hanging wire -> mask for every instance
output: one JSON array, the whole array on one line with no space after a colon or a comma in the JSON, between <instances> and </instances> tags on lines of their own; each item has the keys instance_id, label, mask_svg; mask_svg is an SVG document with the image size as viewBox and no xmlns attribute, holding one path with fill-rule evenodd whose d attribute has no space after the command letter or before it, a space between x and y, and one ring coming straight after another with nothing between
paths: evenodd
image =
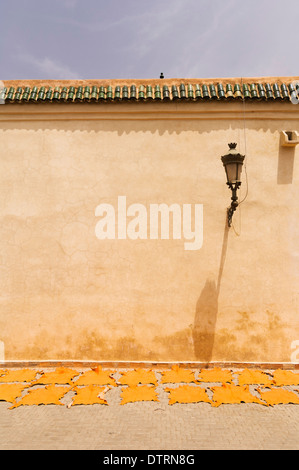
<instances>
[{"instance_id":1,"label":"hanging wire","mask_svg":"<svg viewBox=\"0 0 299 470\"><path fill-rule=\"evenodd\" d=\"M241 78L241 82L243 93L243 100L242 98L243 104L243 131L244 137L245 157L244 168L246 183L246 193L244 197L239 203L239 205L243 203L246 199L248 195L248 183L247 164L247 154L246 135L246 120L245 101L243 83L243 78Z\"/></svg>"},{"instance_id":2,"label":"hanging wire","mask_svg":"<svg viewBox=\"0 0 299 470\"><path fill-rule=\"evenodd\" d=\"M244 198L239 202L238 206L240 206L246 199L248 195L248 184L247 163L247 155L246 134L246 118L245 101L243 83L243 78L241 78L241 82L243 93L242 103L243 105L243 131L244 139L245 155L244 168L246 184L246 192ZM240 233L237 232L234 226L233 221L232 223L232 227L234 231L237 236L240 236ZM241 215L241 210L240 213ZM240 225L241 227L241 222Z\"/></svg>"}]
</instances>

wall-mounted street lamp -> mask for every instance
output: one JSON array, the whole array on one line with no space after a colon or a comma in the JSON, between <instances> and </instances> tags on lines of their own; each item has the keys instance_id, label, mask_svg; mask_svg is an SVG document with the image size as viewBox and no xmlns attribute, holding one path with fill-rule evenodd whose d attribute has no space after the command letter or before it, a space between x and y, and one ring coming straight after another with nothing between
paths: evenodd
<instances>
[{"instance_id":1,"label":"wall-mounted street lamp","mask_svg":"<svg viewBox=\"0 0 299 470\"><path fill-rule=\"evenodd\" d=\"M245 156L241 155L236 149L237 145L236 143L229 143L229 149L230 149L229 153L221 157L221 159L225 168L227 180L227 184L232 192L231 202L231 206L227 210L228 226L231 227L233 214L239 204L238 202L237 191L241 185L241 175L242 167Z\"/></svg>"}]
</instances>

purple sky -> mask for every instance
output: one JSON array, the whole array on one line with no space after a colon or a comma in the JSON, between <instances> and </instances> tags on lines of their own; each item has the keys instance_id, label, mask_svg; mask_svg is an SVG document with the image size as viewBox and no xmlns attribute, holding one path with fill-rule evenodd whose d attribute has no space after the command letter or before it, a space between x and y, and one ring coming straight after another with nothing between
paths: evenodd
<instances>
[{"instance_id":1,"label":"purple sky","mask_svg":"<svg viewBox=\"0 0 299 470\"><path fill-rule=\"evenodd\" d=\"M1 0L0 7L1 40L0 45L0 79L84 79L159 78L161 72L168 78L203 78L281 76L299 75L297 61L299 40L299 7L298 0L283 1L279 0L199 0L53 0Z\"/></svg>"}]
</instances>

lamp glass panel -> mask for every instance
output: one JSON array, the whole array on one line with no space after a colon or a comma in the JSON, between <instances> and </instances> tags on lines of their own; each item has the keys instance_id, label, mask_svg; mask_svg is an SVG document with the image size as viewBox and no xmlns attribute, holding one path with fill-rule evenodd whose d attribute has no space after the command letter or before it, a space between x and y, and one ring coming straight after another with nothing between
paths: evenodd
<instances>
[{"instance_id":1,"label":"lamp glass panel","mask_svg":"<svg viewBox=\"0 0 299 470\"><path fill-rule=\"evenodd\" d=\"M237 181L241 181L242 165L243 164L238 164L237 167Z\"/></svg>"},{"instance_id":2,"label":"lamp glass panel","mask_svg":"<svg viewBox=\"0 0 299 470\"><path fill-rule=\"evenodd\" d=\"M237 181L238 181L238 166L240 166L236 163L229 163L228 165L227 163L225 170L226 168L227 179L228 183L233 183Z\"/></svg>"}]
</instances>

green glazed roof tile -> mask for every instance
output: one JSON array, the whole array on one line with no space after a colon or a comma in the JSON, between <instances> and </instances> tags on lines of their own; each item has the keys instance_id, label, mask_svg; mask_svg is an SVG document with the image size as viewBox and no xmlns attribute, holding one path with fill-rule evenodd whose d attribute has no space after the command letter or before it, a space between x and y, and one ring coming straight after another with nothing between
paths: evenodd
<instances>
[{"instance_id":1,"label":"green glazed roof tile","mask_svg":"<svg viewBox=\"0 0 299 470\"><path fill-rule=\"evenodd\" d=\"M250 93L249 88L247 84L243 84L243 93L244 99L246 99L250 98Z\"/></svg>"},{"instance_id":2,"label":"green glazed roof tile","mask_svg":"<svg viewBox=\"0 0 299 470\"><path fill-rule=\"evenodd\" d=\"M22 97L23 102L24 101L28 101L30 93L30 87L25 87Z\"/></svg>"},{"instance_id":3,"label":"green glazed roof tile","mask_svg":"<svg viewBox=\"0 0 299 470\"><path fill-rule=\"evenodd\" d=\"M52 99L53 92L52 88L49 88L46 93L45 99L47 100L45 101L51 101Z\"/></svg>"},{"instance_id":4,"label":"green glazed roof tile","mask_svg":"<svg viewBox=\"0 0 299 470\"><path fill-rule=\"evenodd\" d=\"M29 97L30 101L31 101L35 102L37 99L38 88L36 86L32 88L30 94L30 99Z\"/></svg>"},{"instance_id":5,"label":"green glazed roof tile","mask_svg":"<svg viewBox=\"0 0 299 470\"><path fill-rule=\"evenodd\" d=\"M130 97L132 100L136 100L137 98L137 94L136 87L135 85L131 85L130 90Z\"/></svg>"},{"instance_id":6,"label":"green glazed roof tile","mask_svg":"<svg viewBox=\"0 0 299 470\"><path fill-rule=\"evenodd\" d=\"M198 84L196 84L195 87L195 97L196 99L200 99L202 97L200 85Z\"/></svg>"},{"instance_id":7,"label":"green glazed roof tile","mask_svg":"<svg viewBox=\"0 0 299 470\"><path fill-rule=\"evenodd\" d=\"M258 85L258 89L259 97L261 98L265 98L266 94L265 96L265 91L263 85L264 84L259 83Z\"/></svg>"},{"instance_id":8,"label":"green glazed roof tile","mask_svg":"<svg viewBox=\"0 0 299 470\"><path fill-rule=\"evenodd\" d=\"M4 87L0 89L0 99L2 103L2 100L5 100L7 92L7 89L8 88Z\"/></svg>"},{"instance_id":9,"label":"green glazed roof tile","mask_svg":"<svg viewBox=\"0 0 299 470\"><path fill-rule=\"evenodd\" d=\"M210 93L210 97L213 99L218 99L216 91L214 84L210 84L209 87Z\"/></svg>"},{"instance_id":10,"label":"green glazed roof tile","mask_svg":"<svg viewBox=\"0 0 299 470\"><path fill-rule=\"evenodd\" d=\"M114 95L114 99L116 100L120 100L121 98L121 90L120 86L116 86L115 88Z\"/></svg>"},{"instance_id":11,"label":"green glazed roof tile","mask_svg":"<svg viewBox=\"0 0 299 470\"><path fill-rule=\"evenodd\" d=\"M22 87L18 87L17 90L15 97L15 99L17 102L21 102L22 101L23 91Z\"/></svg>"},{"instance_id":12,"label":"green glazed roof tile","mask_svg":"<svg viewBox=\"0 0 299 470\"><path fill-rule=\"evenodd\" d=\"M170 98L170 94L169 89L167 85L164 85L163 88L163 99L165 100L169 100Z\"/></svg>"},{"instance_id":13,"label":"green glazed roof tile","mask_svg":"<svg viewBox=\"0 0 299 470\"><path fill-rule=\"evenodd\" d=\"M225 98L225 94L223 86L221 83L218 83L217 86L217 90L219 99L221 99Z\"/></svg>"},{"instance_id":14,"label":"green glazed roof tile","mask_svg":"<svg viewBox=\"0 0 299 470\"><path fill-rule=\"evenodd\" d=\"M63 87L61 93L60 98L62 99L60 100L66 101L67 97L67 87Z\"/></svg>"},{"instance_id":15,"label":"green glazed roof tile","mask_svg":"<svg viewBox=\"0 0 299 470\"><path fill-rule=\"evenodd\" d=\"M237 98L242 98L242 96L241 89L239 84L235 84L234 87L234 97Z\"/></svg>"},{"instance_id":16,"label":"green glazed roof tile","mask_svg":"<svg viewBox=\"0 0 299 470\"><path fill-rule=\"evenodd\" d=\"M138 93L138 99L140 100L144 100L145 98L145 89L143 85L142 84L139 88Z\"/></svg>"},{"instance_id":17,"label":"green glazed roof tile","mask_svg":"<svg viewBox=\"0 0 299 470\"><path fill-rule=\"evenodd\" d=\"M6 98L7 99L10 101L12 101L14 97L15 91L14 87L10 87L8 92Z\"/></svg>"},{"instance_id":18,"label":"green glazed roof tile","mask_svg":"<svg viewBox=\"0 0 299 470\"><path fill-rule=\"evenodd\" d=\"M256 86L255 84L251 84L250 86L251 98L257 98L258 96Z\"/></svg>"},{"instance_id":19,"label":"green glazed roof tile","mask_svg":"<svg viewBox=\"0 0 299 470\"><path fill-rule=\"evenodd\" d=\"M290 93L292 93L296 92L296 89L294 85L293 84L289 84L288 87Z\"/></svg>"},{"instance_id":20,"label":"green glazed roof tile","mask_svg":"<svg viewBox=\"0 0 299 470\"><path fill-rule=\"evenodd\" d=\"M194 97L194 92L192 84L188 84L188 97L189 99L193 99Z\"/></svg>"},{"instance_id":21,"label":"green glazed roof tile","mask_svg":"<svg viewBox=\"0 0 299 470\"><path fill-rule=\"evenodd\" d=\"M278 99L282 97L281 96L278 84L275 83L273 86L274 98Z\"/></svg>"},{"instance_id":22,"label":"green glazed roof tile","mask_svg":"<svg viewBox=\"0 0 299 470\"><path fill-rule=\"evenodd\" d=\"M172 96L173 100L177 100L179 97L179 95L177 87L178 86L172 85Z\"/></svg>"},{"instance_id":23,"label":"green glazed roof tile","mask_svg":"<svg viewBox=\"0 0 299 470\"><path fill-rule=\"evenodd\" d=\"M180 98L182 99L186 99L187 95L186 97L186 88L184 84L182 82L180 85Z\"/></svg>"},{"instance_id":24,"label":"green glazed roof tile","mask_svg":"<svg viewBox=\"0 0 299 470\"><path fill-rule=\"evenodd\" d=\"M76 102L77 101L82 101L83 99L83 87L81 86L80 85L77 89L75 97Z\"/></svg>"},{"instance_id":25,"label":"green glazed roof tile","mask_svg":"<svg viewBox=\"0 0 299 470\"><path fill-rule=\"evenodd\" d=\"M207 85L203 85L202 88L202 97L205 99L209 99L209 94L208 87Z\"/></svg>"},{"instance_id":26,"label":"green glazed roof tile","mask_svg":"<svg viewBox=\"0 0 299 470\"><path fill-rule=\"evenodd\" d=\"M282 97L284 98L288 98L289 94L288 96L288 90L285 84L284 83L281 85L281 89Z\"/></svg>"},{"instance_id":27,"label":"green glazed roof tile","mask_svg":"<svg viewBox=\"0 0 299 470\"><path fill-rule=\"evenodd\" d=\"M156 85L155 88L155 99L160 100L162 99L160 86L158 85Z\"/></svg>"},{"instance_id":28,"label":"green glazed roof tile","mask_svg":"<svg viewBox=\"0 0 299 470\"><path fill-rule=\"evenodd\" d=\"M87 85L84 89L84 93L83 95L84 101L88 101L86 102L90 101L90 87L88 86Z\"/></svg>"},{"instance_id":29,"label":"green glazed roof tile","mask_svg":"<svg viewBox=\"0 0 299 470\"><path fill-rule=\"evenodd\" d=\"M107 89L106 97L108 100L112 100L113 98L113 91L112 86L108 86Z\"/></svg>"},{"instance_id":30,"label":"green glazed roof tile","mask_svg":"<svg viewBox=\"0 0 299 470\"><path fill-rule=\"evenodd\" d=\"M38 95L38 99L39 101L43 101L44 100L46 95L45 92L45 87L41 87L39 90Z\"/></svg>"},{"instance_id":31,"label":"green glazed roof tile","mask_svg":"<svg viewBox=\"0 0 299 470\"><path fill-rule=\"evenodd\" d=\"M97 94L97 87L96 90L94 89L92 94L96 100L98 98L100 101L105 100L107 96L105 87L101 85ZM113 89L109 90L109 99L112 99L113 94L112 90Z\"/></svg>"},{"instance_id":32,"label":"green glazed roof tile","mask_svg":"<svg viewBox=\"0 0 299 470\"><path fill-rule=\"evenodd\" d=\"M226 87L226 97L229 99L234 97L233 93L233 89L231 84L227 84Z\"/></svg>"},{"instance_id":33,"label":"green glazed roof tile","mask_svg":"<svg viewBox=\"0 0 299 470\"><path fill-rule=\"evenodd\" d=\"M147 84L146 91L146 98L151 100L152 98L153 100L152 87L153 86L148 85Z\"/></svg>"},{"instance_id":34,"label":"green glazed roof tile","mask_svg":"<svg viewBox=\"0 0 299 470\"><path fill-rule=\"evenodd\" d=\"M122 89L122 98L123 100L127 100L129 99L129 95L128 88L127 86L123 86Z\"/></svg>"},{"instance_id":35,"label":"green glazed roof tile","mask_svg":"<svg viewBox=\"0 0 299 470\"><path fill-rule=\"evenodd\" d=\"M266 95L267 99L271 99L270 100L274 99L274 97L272 89L270 84L268 83L265 84Z\"/></svg>"},{"instance_id":36,"label":"green glazed roof tile","mask_svg":"<svg viewBox=\"0 0 299 470\"><path fill-rule=\"evenodd\" d=\"M94 86L93 86L91 91L91 95L90 97L91 101L96 101L98 97L98 87Z\"/></svg>"},{"instance_id":37,"label":"green glazed roof tile","mask_svg":"<svg viewBox=\"0 0 299 470\"><path fill-rule=\"evenodd\" d=\"M74 102L78 103L83 102L119 101L120 102L129 100L136 101L155 101L159 102L187 100L192 103L201 100L209 101L216 100L224 101L229 100L240 100L245 99L261 101L288 101L292 93L297 90L291 81L284 83L276 83L247 81L247 83L218 82L202 83L203 84L188 82L168 83L163 79L162 83L145 84L137 86L133 83L119 85L112 82L106 86L89 84L82 86L71 85L59 86L58 81L56 86L17 86L15 81L13 86L8 85L2 88L1 92L6 103L29 103Z\"/></svg>"},{"instance_id":38,"label":"green glazed roof tile","mask_svg":"<svg viewBox=\"0 0 299 470\"><path fill-rule=\"evenodd\" d=\"M70 102L74 101L75 95L75 87L71 86L72 87L69 87L68 91L68 95L67 100ZM54 89L53 97L54 99L55 91Z\"/></svg>"},{"instance_id":39,"label":"green glazed roof tile","mask_svg":"<svg viewBox=\"0 0 299 470\"><path fill-rule=\"evenodd\" d=\"M53 95L53 100L55 101L59 101L60 97L60 89L59 87L55 87Z\"/></svg>"}]
</instances>

